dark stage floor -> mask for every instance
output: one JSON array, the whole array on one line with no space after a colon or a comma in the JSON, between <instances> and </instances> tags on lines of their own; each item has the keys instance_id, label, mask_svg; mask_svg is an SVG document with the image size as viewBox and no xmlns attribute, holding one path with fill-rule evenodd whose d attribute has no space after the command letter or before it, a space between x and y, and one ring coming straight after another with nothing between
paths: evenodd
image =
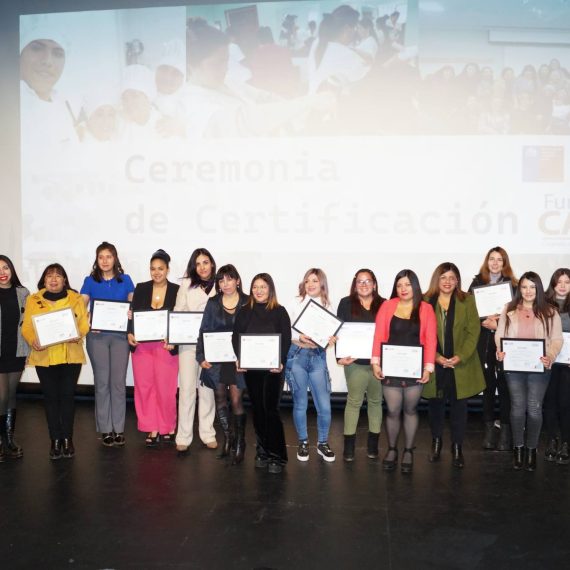
<instances>
[{"instance_id":1,"label":"dark stage floor","mask_svg":"<svg viewBox=\"0 0 570 570\"><path fill-rule=\"evenodd\" d=\"M189 457L178 458L172 446L146 449L136 427L134 412L129 404L126 448L103 448L94 433L93 402L78 402L75 441L78 455L72 460L49 461L49 443L41 400L19 401L18 438L25 450L25 458L0 464L0 569L35 568L143 569L148 568L244 569L396 569L429 568L445 569L568 568L570 557L570 469L540 461L536 473L511 471L511 454L481 451L482 431L478 414L471 419L465 451L467 467L462 471L452 469L446 440L443 463L432 465L426 460L431 435L422 415L414 474L385 473L379 463L365 458L365 428L360 429L355 463L342 462L342 412L334 412L331 442L338 461L329 465L319 459L313 446L308 464L295 459L295 436L289 409L284 412L291 459L283 475L272 475L254 468L253 430L248 424L248 449L244 465L232 467L217 460L214 453L194 441ZM310 414L310 434L315 435L315 416ZM382 454L387 445L382 435Z\"/></svg>"}]
</instances>

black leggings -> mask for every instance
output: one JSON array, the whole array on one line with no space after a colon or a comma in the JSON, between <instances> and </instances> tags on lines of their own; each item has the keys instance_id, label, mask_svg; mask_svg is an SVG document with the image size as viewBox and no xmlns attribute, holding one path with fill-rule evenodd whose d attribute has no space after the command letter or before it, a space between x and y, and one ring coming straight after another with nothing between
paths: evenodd
<instances>
[{"instance_id":1,"label":"black leggings","mask_svg":"<svg viewBox=\"0 0 570 570\"><path fill-rule=\"evenodd\" d=\"M9 410L16 408L16 393L18 384L22 375L22 371L16 372L0 373L0 415L6 415Z\"/></svg>"},{"instance_id":2,"label":"black leggings","mask_svg":"<svg viewBox=\"0 0 570 570\"><path fill-rule=\"evenodd\" d=\"M215 390L216 409L225 408L228 406L228 393L230 398L231 408L234 415L242 415L244 412L242 396L243 392L243 389L239 389L236 385L227 385L219 382Z\"/></svg>"},{"instance_id":3,"label":"black leggings","mask_svg":"<svg viewBox=\"0 0 570 570\"><path fill-rule=\"evenodd\" d=\"M548 440L560 436L562 441L570 443L570 367L556 364L552 368L550 382L543 403L544 425Z\"/></svg>"},{"instance_id":4,"label":"black leggings","mask_svg":"<svg viewBox=\"0 0 570 570\"><path fill-rule=\"evenodd\" d=\"M402 422L401 418L403 410L404 422L405 448L413 448L415 437L417 430L419 421L417 411L417 406L421 397L423 385L420 384L404 388L384 385L383 389L384 399L387 405L386 428L390 447L396 447L397 442Z\"/></svg>"}]
</instances>

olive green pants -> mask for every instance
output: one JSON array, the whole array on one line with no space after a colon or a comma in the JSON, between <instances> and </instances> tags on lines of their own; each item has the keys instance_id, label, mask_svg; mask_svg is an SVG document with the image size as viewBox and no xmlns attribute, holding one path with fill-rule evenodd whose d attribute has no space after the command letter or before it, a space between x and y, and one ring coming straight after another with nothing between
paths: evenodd
<instances>
[{"instance_id":1,"label":"olive green pants","mask_svg":"<svg viewBox=\"0 0 570 570\"><path fill-rule=\"evenodd\" d=\"M367 398L368 430L373 433L380 433L382 418L382 384L373 375L370 365L351 364L344 367L348 391L347 396L344 418L344 435L355 435L360 412L363 403L365 394Z\"/></svg>"}]
</instances>

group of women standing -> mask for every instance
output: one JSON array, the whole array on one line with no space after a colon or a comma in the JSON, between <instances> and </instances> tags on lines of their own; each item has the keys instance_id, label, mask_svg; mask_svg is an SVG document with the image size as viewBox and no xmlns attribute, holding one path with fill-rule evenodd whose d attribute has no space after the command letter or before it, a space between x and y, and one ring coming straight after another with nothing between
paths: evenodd
<instances>
[{"instance_id":1,"label":"group of women standing","mask_svg":"<svg viewBox=\"0 0 570 570\"><path fill-rule=\"evenodd\" d=\"M23 287L9 258L0 255L0 459L23 456L23 449L14 441L16 388L25 364L35 366L44 394L53 459L74 456L73 434L74 392L85 357L82 338L87 336L87 348L94 374L96 427L103 445L119 447L125 445L125 381L130 351L135 383L135 405L139 430L145 432L147 447L163 442L175 444L178 454L186 454L192 441L197 394L200 439L209 450L218 448L213 420L217 415L223 439L217 456L238 464L243 461L246 447L243 393L246 388L251 402L256 440L255 466L279 474L288 460L279 403L285 378L293 397L293 418L298 437L297 460L309 461L310 451L307 415L309 389L317 412L317 454L328 463L336 460L328 439L331 422L330 380L325 349L291 326L311 300L331 312L327 277L319 267L307 270L287 311L278 301L274 281L268 273L256 274L246 295L238 270L231 264L218 269L211 252L202 248L193 251L180 287L168 280L170 255L159 249L150 257L150 281L135 285L122 268L116 248L106 241L98 246L91 274L85 278L80 294L72 289L63 266L51 263L44 271L33 296ZM413 471L415 438L418 425L417 407L421 397L427 398L432 441L429 462L441 461L446 403L450 411L452 466L462 468L465 464L462 448L467 422L467 399L483 391L484 449L513 450L513 469L534 470L544 408L548 439L545 460L562 464L569 464L570 412L570 366L554 362L563 344L562 331L570 332L570 268L555 271L545 292L538 274L526 271L517 283L504 248L491 248L470 288L509 281L515 294L501 314L479 318L473 296L463 290L459 269L451 262L442 263L434 270L427 292L422 293L417 275L407 268L397 273L389 300L381 298L375 273L366 267L355 272L348 297L341 299L336 313L343 322L376 323L370 359L337 358L344 369L348 390L344 419L344 461L354 461L359 412L366 396L368 418L367 457L378 458L383 398L385 402L388 448L381 464L385 470L395 470L399 459L398 439L403 425L404 444L399 465L404 474ZM132 311L161 309L204 312L197 345L173 346L166 342L137 342L132 324ZM545 340L544 371L539 373L502 372L502 337ZM240 367L239 334L268 334L281 334L280 366L270 370L248 370ZM80 338L46 347L39 346L32 316L63 308L72 308ZM423 370L419 379L401 378L383 374L381 343L423 347ZM90 330L88 315L95 299L130 302L128 334ZM204 333L230 332L237 362L208 362L205 355ZM500 430L497 435L494 415L496 390L499 396ZM327 342L330 348L338 340L332 335ZM178 410L175 401L179 382Z\"/></svg>"}]
</instances>

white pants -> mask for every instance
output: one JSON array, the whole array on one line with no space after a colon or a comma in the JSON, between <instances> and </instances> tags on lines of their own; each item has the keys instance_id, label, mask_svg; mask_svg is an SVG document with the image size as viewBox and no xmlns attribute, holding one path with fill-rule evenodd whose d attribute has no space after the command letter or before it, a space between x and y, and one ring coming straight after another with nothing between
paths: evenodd
<instances>
[{"instance_id":1,"label":"white pants","mask_svg":"<svg viewBox=\"0 0 570 570\"><path fill-rule=\"evenodd\" d=\"M176 445L190 445L193 438L193 427L196 403L196 391L198 391L198 403L199 435L202 442L206 444L216 440L216 434L213 425L215 417L215 405L214 390L200 385L199 378L201 369L196 360L196 353L195 346L180 347L179 358L179 395L178 418L178 428L176 438Z\"/></svg>"}]
</instances>

